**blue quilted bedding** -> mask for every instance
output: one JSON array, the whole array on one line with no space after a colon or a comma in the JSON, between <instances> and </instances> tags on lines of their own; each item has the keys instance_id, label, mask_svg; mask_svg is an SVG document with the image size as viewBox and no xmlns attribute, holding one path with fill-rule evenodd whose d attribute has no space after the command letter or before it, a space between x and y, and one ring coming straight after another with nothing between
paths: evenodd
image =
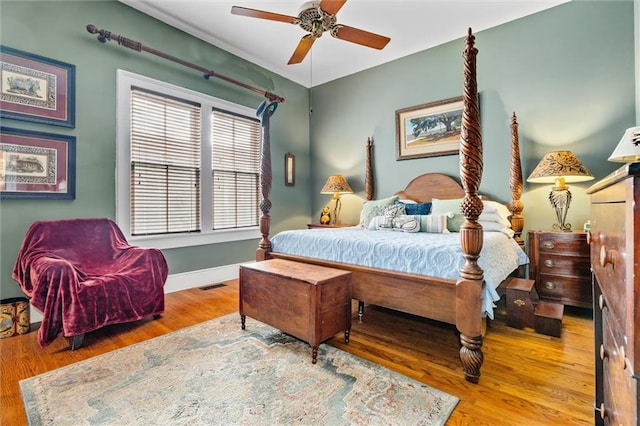
<instances>
[{"instance_id":1,"label":"blue quilted bedding","mask_svg":"<svg viewBox=\"0 0 640 426\"><path fill-rule=\"evenodd\" d=\"M371 231L356 227L351 228L331 228L283 231L271 238L273 251L283 253L376 268L455 280L459 278L459 269L464 263L460 243L460 233L410 233L391 231ZM479 264L484 270L485 285L483 297L483 312L492 320L494 304L499 298L495 289L506 277L520 265L528 263L528 257L513 239L500 232L485 232Z\"/></svg>"}]
</instances>

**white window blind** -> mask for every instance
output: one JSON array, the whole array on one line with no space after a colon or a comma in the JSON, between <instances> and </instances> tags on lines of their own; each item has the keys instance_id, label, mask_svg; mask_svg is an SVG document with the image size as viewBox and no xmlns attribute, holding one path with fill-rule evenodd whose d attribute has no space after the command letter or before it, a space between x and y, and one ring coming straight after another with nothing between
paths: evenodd
<instances>
[{"instance_id":1,"label":"white window blind","mask_svg":"<svg viewBox=\"0 0 640 426\"><path fill-rule=\"evenodd\" d=\"M258 226L259 216L258 210L259 200L260 145L261 131L259 120L217 109L213 109L212 122L212 213L214 230L234 228L253 227Z\"/></svg>"},{"instance_id":2,"label":"white window blind","mask_svg":"<svg viewBox=\"0 0 640 426\"><path fill-rule=\"evenodd\" d=\"M201 108L198 104L134 88L131 93L130 143L131 147L130 158L131 162L130 189L130 225L131 235L144 235L199 232L201 228L201 194L200 183L201 161Z\"/></svg>"}]
</instances>

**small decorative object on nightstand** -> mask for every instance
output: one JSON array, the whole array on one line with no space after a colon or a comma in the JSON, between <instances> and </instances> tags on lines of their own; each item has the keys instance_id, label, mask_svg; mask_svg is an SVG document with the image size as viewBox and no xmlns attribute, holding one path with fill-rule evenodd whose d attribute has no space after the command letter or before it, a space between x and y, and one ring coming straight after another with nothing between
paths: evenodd
<instances>
[{"instance_id":1,"label":"small decorative object on nightstand","mask_svg":"<svg viewBox=\"0 0 640 426\"><path fill-rule=\"evenodd\" d=\"M531 230L528 235L528 242L530 263L529 276L535 283L537 292L541 300L579 307L592 308L592 297L589 247L585 232L574 232Z\"/></svg>"},{"instance_id":2,"label":"small decorative object on nightstand","mask_svg":"<svg viewBox=\"0 0 640 426\"><path fill-rule=\"evenodd\" d=\"M331 221L331 217L330 210L328 206L325 206L322 210L320 218L320 224L324 225L328 225Z\"/></svg>"}]
</instances>

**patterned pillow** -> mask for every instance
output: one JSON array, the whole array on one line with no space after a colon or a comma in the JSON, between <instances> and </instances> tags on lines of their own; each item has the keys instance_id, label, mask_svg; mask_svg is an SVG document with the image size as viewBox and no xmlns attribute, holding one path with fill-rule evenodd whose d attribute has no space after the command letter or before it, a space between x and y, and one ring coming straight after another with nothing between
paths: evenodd
<instances>
[{"instance_id":1,"label":"patterned pillow","mask_svg":"<svg viewBox=\"0 0 640 426\"><path fill-rule=\"evenodd\" d=\"M372 218L385 215L385 209L390 206L393 206L395 202L398 198L398 196L394 196L387 198L378 200L366 201L363 206L360 216L359 226L363 227L367 229ZM395 208L399 209L402 208L402 213L398 214L404 214L403 206L398 206Z\"/></svg>"},{"instance_id":2,"label":"patterned pillow","mask_svg":"<svg viewBox=\"0 0 640 426\"><path fill-rule=\"evenodd\" d=\"M397 200L395 204L404 204L406 213L408 215L428 215L431 213L432 203L430 202L421 203L411 202L407 200Z\"/></svg>"},{"instance_id":3,"label":"patterned pillow","mask_svg":"<svg viewBox=\"0 0 640 426\"><path fill-rule=\"evenodd\" d=\"M446 214L440 215L431 214L429 215L419 215L420 227L420 232L439 233L444 233L449 232L447 225L448 216Z\"/></svg>"}]
</instances>

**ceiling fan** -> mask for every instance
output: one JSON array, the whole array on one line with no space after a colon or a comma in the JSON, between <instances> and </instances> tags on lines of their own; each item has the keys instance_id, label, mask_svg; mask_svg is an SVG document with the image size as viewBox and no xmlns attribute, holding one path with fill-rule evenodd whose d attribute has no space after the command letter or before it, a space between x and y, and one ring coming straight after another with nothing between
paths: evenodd
<instances>
[{"instance_id":1,"label":"ceiling fan","mask_svg":"<svg viewBox=\"0 0 640 426\"><path fill-rule=\"evenodd\" d=\"M237 6L232 6L231 13L233 14L288 23L298 25L310 34L303 35L288 63L290 65L302 62L317 38L321 37L323 33L327 31L336 38L379 50L383 49L390 40L388 37L337 23L336 14L346 2L346 0L323 0L305 3L297 17Z\"/></svg>"}]
</instances>

